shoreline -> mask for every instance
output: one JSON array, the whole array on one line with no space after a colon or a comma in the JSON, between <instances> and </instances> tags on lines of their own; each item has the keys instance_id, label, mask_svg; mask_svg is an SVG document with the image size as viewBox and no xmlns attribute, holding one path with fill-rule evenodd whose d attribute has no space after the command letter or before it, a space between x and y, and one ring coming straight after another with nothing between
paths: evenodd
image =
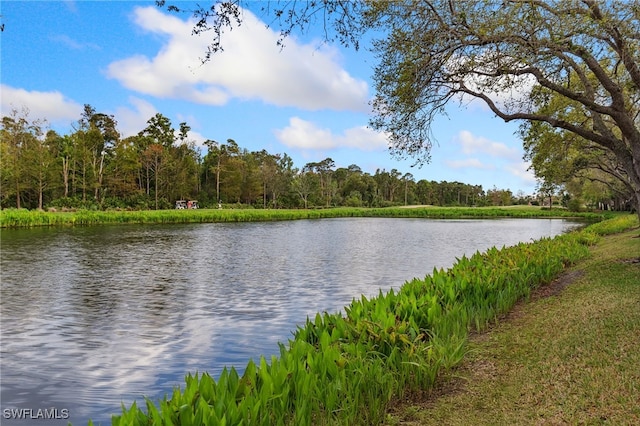
<instances>
[{"instance_id":1,"label":"shoreline","mask_svg":"<svg viewBox=\"0 0 640 426\"><path fill-rule=\"evenodd\" d=\"M606 423L625 425L640 424L640 370L640 314L636 309L640 302L640 242L637 223L635 228L603 237L591 250L591 256L569 268L548 284L534 291L529 299L521 301L489 330L470 336L468 358L454 369L446 373L434 389L414 393L395 403L387 415L384 425L450 425L577 424Z\"/></svg>"},{"instance_id":2,"label":"shoreline","mask_svg":"<svg viewBox=\"0 0 640 426\"><path fill-rule=\"evenodd\" d=\"M387 208L336 208L300 210L289 209L275 210L251 209L207 209L185 210L105 211L81 210L73 212L53 212L6 209L0 211L0 228L27 228L43 226L89 226L111 224L159 224L270 221L352 217L430 218L452 219L487 218L571 218L598 221L623 213L603 212L599 213L589 212L572 212L562 209L549 210L538 207L523 206L519 207L456 207L404 206Z\"/></svg>"}]
</instances>

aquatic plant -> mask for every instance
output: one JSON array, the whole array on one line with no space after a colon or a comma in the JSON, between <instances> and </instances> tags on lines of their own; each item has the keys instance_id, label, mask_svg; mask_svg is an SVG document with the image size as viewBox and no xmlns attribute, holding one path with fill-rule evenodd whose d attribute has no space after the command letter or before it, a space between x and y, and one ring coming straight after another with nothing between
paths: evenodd
<instances>
[{"instance_id":1,"label":"aquatic plant","mask_svg":"<svg viewBox=\"0 0 640 426\"><path fill-rule=\"evenodd\" d=\"M500 249L495 248L460 259L448 270L436 269L428 276L405 283L398 291L380 292L377 297L356 299L340 313L319 313L297 329L288 344L280 344L280 356L250 361L241 376L234 368L225 369L216 381L207 374L186 376L184 389L174 389L172 396L156 403L146 399L146 412L134 404L112 419L114 425L170 424L191 425L210 424L257 425L376 424L381 422L390 401L408 390L429 389L442 371L454 367L464 358L469 330L482 330L496 321L520 299L528 297L532 289L550 282L564 268L589 255L588 245L594 243L601 234L629 228L637 223L634 215L631 220L621 217L564 235Z\"/></svg>"},{"instance_id":2,"label":"aquatic plant","mask_svg":"<svg viewBox=\"0 0 640 426\"><path fill-rule=\"evenodd\" d=\"M135 211L113 210L108 211L88 210L80 210L73 212L50 212L21 209L10 209L0 210L0 227L72 226L85 226L107 224L152 224L235 222L268 221L352 217L368 217L455 218L487 218L510 217L524 218L537 217L578 217L595 221L605 219L604 215L584 212L579 213L562 210L543 210L539 208L451 208L425 207L423 208L338 208L309 210L293 209L272 210L246 209L155 210Z\"/></svg>"}]
</instances>

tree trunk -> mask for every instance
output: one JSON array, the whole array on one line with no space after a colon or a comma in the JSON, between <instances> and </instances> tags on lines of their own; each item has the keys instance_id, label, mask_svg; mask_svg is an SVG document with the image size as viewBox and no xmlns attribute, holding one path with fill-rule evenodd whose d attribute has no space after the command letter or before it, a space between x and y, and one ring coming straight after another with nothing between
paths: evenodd
<instances>
[{"instance_id":1,"label":"tree trunk","mask_svg":"<svg viewBox=\"0 0 640 426\"><path fill-rule=\"evenodd\" d=\"M216 192L217 202L220 203L220 155L218 155L218 162L216 170Z\"/></svg>"},{"instance_id":2,"label":"tree trunk","mask_svg":"<svg viewBox=\"0 0 640 426\"><path fill-rule=\"evenodd\" d=\"M158 166L158 160L156 156L155 167L155 174L154 172L155 178L155 210L158 210L158 190L159 192L158 183L158 173L159 175Z\"/></svg>"},{"instance_id":3,"label":"tree trunk","mask_svg":"<svg viewBox=\"0 0 640 426\"><path fill-rule=\"evenodd\" d=\"M632 182L631 184L634 190L636 214L637 214L640 221L640 141L637 141L637 143L632 145L632 158L630 176Z\"/></svg>"},{"instance_id":4,"label":"tree trunk","mask_svg":"<svg viewBox=\"0 0 640 426\"><path fill-rule=\"evenodd\" d=\"M640 188L637 188L635 191L635 207L636 213L638 217L638 218L640 222Z\"/></svg>"},{"instance_id":5,"label":"tree trunk","mask_svg":"<svg viewBox=\"0 0 640 426\"><path fill-rule=\"evenodd\" d=\"M40 178L38 186L39 199L38 204L38 209L41 210L43 209L43 193L45 184L43 182L42 178Z\"/></svg>"},{"instance_id":6,"label":"tree trunk","mask_svg":"<svg viewBox=\"0 0 640 426\"><path fill-rule=\"evenodd\" d=\"M96 201L100 201L99 199L100 189L102 189L103 176L104 156L105 155L101 155L100 164L100 166L98 172L98 181L95 190L94 199L95 197Z\"/></svg>"},{"instance_id":7,"label":"tree trunk","mask_svg":"<svg viewBox=\"0 0 640 426\"><path fill-rule=\"evenodd\" d=\"M16 180L16 208L19 209L21 208L20 201L20 190L18 180Z\"/></svg>"},{"instance_id":8,"label":"tree trunk","mask_svg":"<svg viewBox=\"0 0 640 426\"><path fill-rule=\"evenodd\" d=\"M87 163L83 162L82 173L82 198L83 202L86 201L86 164Z\"/></svg>"},{"instance_id":9,"label":"tree trunk","mask_svg":"<svg viewBox=\"0 0 640 426\"><path fill-rule=\"evenodd\" d=\"M66 198L68 197L69 187L69 159L65 157L62 157L63 175L64 197Z\"/></svg>"},{"instance_id":10,"label":"tree trunk","mask_svg":"<svg viewBox=\"0 0 640 426\"><path fill-rule=\"evenodd\" d=\"M405 207L408 203L408 181L405 180L405 187L404 202Z\"/></svg>"}]
</instances>

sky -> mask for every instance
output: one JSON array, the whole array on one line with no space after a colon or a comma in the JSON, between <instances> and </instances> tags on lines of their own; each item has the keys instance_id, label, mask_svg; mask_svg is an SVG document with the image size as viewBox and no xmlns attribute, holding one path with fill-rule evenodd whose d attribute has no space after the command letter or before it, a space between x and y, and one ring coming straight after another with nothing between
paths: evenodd
<instances>
[{"instance_id":1,"label":"sky","mask_svg":"<svg viewBox=\"0 0 640 426\"><path fill-rule=\"evenodd\" d=\"M415 180L454 181L530 194L535 193L536 181L523 158L522 142L517 135L518 123L505 123L478 102L448 105L447 114L437 118L432 127L435 140L430 163L413 167L414 159L399 160L390 155L386 136L367 127L371 112L370 102L375 95L372 80L376 59L366 43L358 50L323 42L320 31L313 29L287 38L284 50L277 45L278 31L265 25L271 20L260 12L261 1L247 2L242 25L223 35L224 52L215 55L204 65L201 60L212 37L210 33L191 35L194 22L190 15L170 13L148 1L22 1L3 0L0 4L1 23L6 27L0 35L0 95L2 116L10 115L12 109L28 108L30 120L47 119L47 127L68 135L81 116L84 104L90 104L98 112L114 115L122 137L135 135L146 127L146 122L158 112L169 118L176 130L183 121L191 127L189 137L206 152L203 142L208 139L224 143L230 138L249 151L267 150L270 154L287 153L298 167L330 157L338 168L355 164L372 175L377 169L412 174ZM179 1L185 8L196 2Z\"/></svg>"}]
</instances>

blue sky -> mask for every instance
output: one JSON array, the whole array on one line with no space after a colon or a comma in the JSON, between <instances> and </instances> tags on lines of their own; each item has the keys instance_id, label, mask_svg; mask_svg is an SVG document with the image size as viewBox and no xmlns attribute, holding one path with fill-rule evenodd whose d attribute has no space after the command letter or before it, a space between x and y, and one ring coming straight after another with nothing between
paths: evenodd
<instances>
[{"instance_id":1,"label":"blue sky","mask_svg":"<svg viewBox=\"0 0 640 426\"><path fill-rule=\"evenodd\" d=\"M226 33L223 40L225 51L203 65L199 62L212 35L191 36L192 21L188 15L171 14L156 7L152 1L4 1L0 5L5 32L0 33L1 65L1 113L8 116L12 108L28 107L30 119L46 118L50 127L63 134L70 133L85 104L90 104L99 112L114 114L123 137L135 134L146 127L146 121L158 112L170 118L175 128L184 121L193 128L189 137L200 145L207 139L223 142L231 138L244 148L291 155L297 168L330 157L338 168L356 164L372 175L378 168L412 173L415 179L457 181L530 194L535 191L535 179L522 158L522 143L516 135L517 123L504 123L479 103L471 102L465 108L453 103L448 109L448 116L439 117L432 128L437 142L432 151L432 161L420 168L412 167L413 160L398 161L388 153L386 137L367 128L370 109L368 102L374 95L371 78L376 59L365 44L359 52L334 44L324 44L314 30L288 38L283 51L276 45L277 31L265 27L258 2L245 11L243 26Z\"/></svg>"}]
</instances>

